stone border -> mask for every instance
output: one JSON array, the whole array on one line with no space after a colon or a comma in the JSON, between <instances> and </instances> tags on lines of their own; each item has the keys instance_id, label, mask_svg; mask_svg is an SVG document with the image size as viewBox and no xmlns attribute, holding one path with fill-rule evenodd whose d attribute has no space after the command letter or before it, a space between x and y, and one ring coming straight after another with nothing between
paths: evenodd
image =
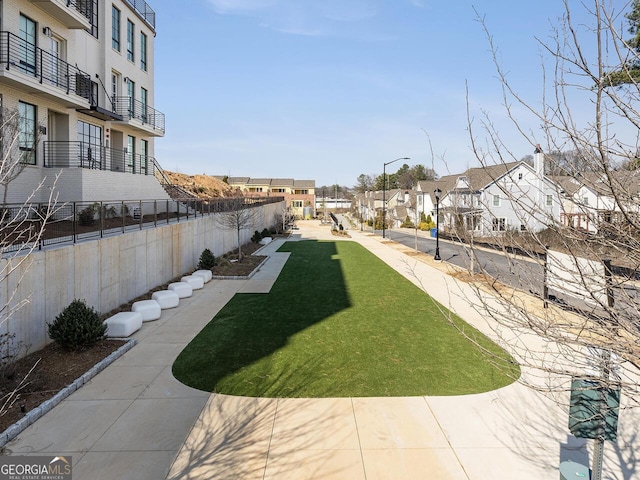
<instances>
[{"instance_id":1,"label":"stone border","mask_svg":"<svg viewBox=\"0 0 640 480\"><path fill-rule=\"evenodd\" d=\"M73 382L37 407L31 410L22 418L17 422L10 426L3 432L0 433L0 449L31 425L80 388L108 366L137 344L137 339L128 339L126 343L94 366Z\"/></svg>"},{"instance_id":2,"label":"stone border","mask_svg":"<svg viewBox=\"0 0 640 480\"><path fill-rule=\"evenodd\" d=\"M218 276L214 275L213 274L212 279L228 280L244 280L252 278L269 259L271 257L267 256L248 276Z\"/></svg>"}]
</instances>

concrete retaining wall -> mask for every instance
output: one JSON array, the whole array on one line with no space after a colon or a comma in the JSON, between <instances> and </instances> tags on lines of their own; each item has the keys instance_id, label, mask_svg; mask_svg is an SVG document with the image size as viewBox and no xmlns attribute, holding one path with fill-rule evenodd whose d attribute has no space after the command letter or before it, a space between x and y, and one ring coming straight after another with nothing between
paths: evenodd
<instances>
[{"instance_id":1,"label":"concrete retaining wall","mask_svg":"<svg viewBox=\"0 0 640 480\"><path fill-rule=\"evenodd\" d=\"M202 251L208 247L216 257L237 248L237 232L221 228L219 213L188 221L48 250L34 252L28 257L0 260L0 278L6 278L0 285L0 305L9 305L0 314L0 333L12 333L14 347L28 346L30 351L38 350L48 343L47 325L74 299L83 299L100 313L105 313L177 277L195 270ZM255 230L261 231L274 225L276 215L283 210L283 203L275 203L259 207L252 226L241 231L241 244L248 243Z\"/></svg>"}]
</instances>

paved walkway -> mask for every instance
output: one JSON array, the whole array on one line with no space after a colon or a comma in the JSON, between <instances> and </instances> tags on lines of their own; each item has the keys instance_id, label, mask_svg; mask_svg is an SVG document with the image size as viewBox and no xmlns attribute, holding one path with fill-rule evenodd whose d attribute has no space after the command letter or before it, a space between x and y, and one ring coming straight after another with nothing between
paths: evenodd
<instances>
[{"instance_id":1,"label":"paved walkway","mask_svg":"<svg viewBox=\"0 0 640 480\"><path fill-rule=\"evenodd\" d=\"M516 384L485 394L451 397L303 399L259 399L210 394L184 386L173 378L170 367L181 350L237 292L268 292L289 255L275 251L282 242L277 240L261 251L272 257L251 280L213 280L176 309L163 311L161 320L146 323L136 336L140 343L7 445L14 454L41 454L72 455L74 464L74 480L131 479L139 480L176 479L399 479L524 479L559 478L558 463L569 459L588 464L586 442L567 435L567 412L537 393ZM486 323L468 300L474 296L467 285L454 280L440 270L411 258L368 232L350 231L354 239L473 325L486 331ZM613 479L639 478L634 457L640 446L634 431L640 420L635 414L620 418L618 445L606 444L605 477ZM311 221L301 222L297 238L335 239L327 227Z\"/></svg>"}]
</instances>

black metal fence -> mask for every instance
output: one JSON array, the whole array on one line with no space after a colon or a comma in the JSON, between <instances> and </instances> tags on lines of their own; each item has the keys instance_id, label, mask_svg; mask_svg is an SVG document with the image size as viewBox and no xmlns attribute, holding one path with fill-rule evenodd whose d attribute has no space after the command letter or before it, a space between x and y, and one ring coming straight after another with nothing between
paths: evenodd
<instances>
[{"instance_id":1,"label":"black metal fence","mask_svg":"<svg viewBox=\"0 0 640 480\"><path fill-rule=\"evenodd\" d=\"M6 70L16 70L27 76L33 77L41 83L52 86L68 94L72 93L89 100L91 92L91 80L89 75L75 66L71 65L52 54L8 31L1 31L0 36L0 62Z\"/></svg>"},{"instance_id":2,"label":"black metal fence","mask_svg":"<svg viewBox=\"0 0 640 480\"><path fill-rule=\"evenodd\" d=\"M230 198L149 200L98 202L70 202L58 205L38 204L6 205L0 208L0 252L4 254L23 251L34 247L38 249L51 245L72 244L87 240L108 237L146 228L153 228L194 219L219 213L236 211L284 201L284 197L234 197Z\"/></svg>"},{"instance_id":3,"label":"black metal fence","mask_svg":"<svg viewBox=\"0 0 640 480\"><path fill-rule=\"evenodd\" d=\"M165 115L146 104L129 96L118 96L112 98L114 112L120 115L126 119L135 119L163 133L165 132Z\"/></svg>"},{"instance_id":4,"label":"black metal fence","mask_svg":"<svg viewBox=\"0 0 640 480\"><path fill-rule=\"evenodd\" d=\"M77 141L44 141L44 166L50 168L84 168L145 175L154 175L156 163L154 157L129 153L125 150L108 148Z\"/></svg>"}]
</instances>

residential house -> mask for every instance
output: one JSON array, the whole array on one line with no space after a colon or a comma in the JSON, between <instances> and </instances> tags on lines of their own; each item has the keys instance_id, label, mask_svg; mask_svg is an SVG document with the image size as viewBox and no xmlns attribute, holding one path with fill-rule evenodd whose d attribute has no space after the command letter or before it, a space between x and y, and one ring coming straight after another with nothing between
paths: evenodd
<instances>
[{"instance_id":1,"label":"residential house","mask_svg":"<svg viewBox=\"0 0 640 480\"><path fill-rule=\"evenodd\" d=\"M638 217L640 207L640 172L616 171L610 171L608 179L604 173L587 172L576 176L566 176L554 177L554 180L563 186L565 194L560 220L563 225L593 233L595 233L603 226L614 224L620 226L628 222L628 216Z\"/></svg>"},{"instance_id":2,"label":"residential house","mask_svg":"<svg viewBox=\"0 0 640 480\"><path fill-rule=\"evenodd\" d=\"M559 217L561 204L559 187L551 180L525 162L516 162L469 169L463 174L458 176L454 185L444 193L440 203L443 229L454 233L471 232L480 236L496 235L506 231L540 231ZM542 153L537 164L541 165Z\"/></svg>"},{"instance_id":3,"label":"residential house","mask_svg":"<svg viewBox=\"0 0 640 480\"><path fill-rule=\"evenodd\" d=\"M315 180L298 180L287 178L282 179L264 178L236 177L229 177L227 181L229 185L239 190L243 195L252 196L280 196L284 197L287 210L292 215L298 218L310 218L315 216Z\"/></svg>"},{"instance_id":4,"label":"residential house","mask_svg":"<svg viewBox=\"0 0 640 480\"><path fill-rule=\"evenodd\" d=\"M32 201L46 201L57 174L56 188L60 201L87 201L168 198L155 176L154 139L165 134L165 115L154 108L154 43L156 34L155 13L144 0L74 1L44 0L40 1L7 0L0 2L1 33L3 40L0 44L0 102L5 120L16 114L19 133L14 154L20 156L24 168L12 183L7 193L8 202L24 202L38 184L45 185Z\"/></svg>"}]
</instances>

